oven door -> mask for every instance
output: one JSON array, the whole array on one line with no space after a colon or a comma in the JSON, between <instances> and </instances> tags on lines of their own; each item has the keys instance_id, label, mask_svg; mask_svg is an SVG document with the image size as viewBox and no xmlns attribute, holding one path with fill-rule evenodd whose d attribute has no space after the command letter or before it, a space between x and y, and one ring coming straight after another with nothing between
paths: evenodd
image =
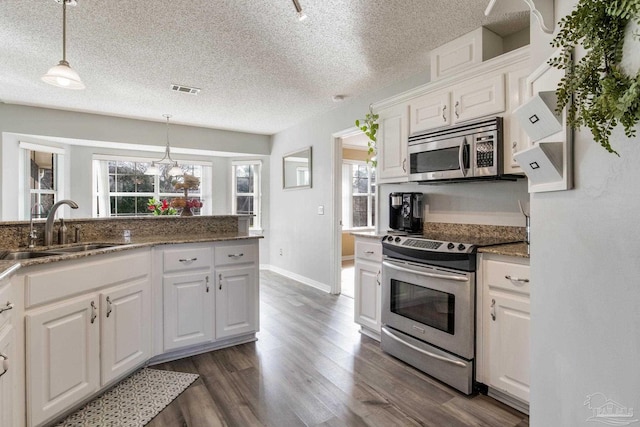
<instances>
[{"instance_id":1,"label":"oven door","mask_svg":"<svg viewBox=\"0 0 640 427\"><path fill-rule=\"evenodd\" d=\"M436 141L424 142L409 146L409 164L410 168L409 177L409 181L421 181L447 179L458 179L467 177L470 173L472 168L470 152L470 145L467 140L467 136L460 136Z\"/></svg>"},{"instance_id":2,"label":"oven door","mask_svg":"<svg viewBox=\"0 0 640 427\"><path fill-rule=\"evenodd\" d=\"M403 332L420 340L469 360L474 359L475 274L434 267L397 260L385 259L382 268L382 324Z\"/></svg>"}]
</instances>

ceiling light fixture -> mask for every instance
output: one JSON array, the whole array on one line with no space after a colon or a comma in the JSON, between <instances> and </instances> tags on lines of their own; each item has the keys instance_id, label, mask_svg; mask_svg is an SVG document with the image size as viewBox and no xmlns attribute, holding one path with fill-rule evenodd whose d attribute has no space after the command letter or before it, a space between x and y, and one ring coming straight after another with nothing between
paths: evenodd
<instances>
[{"instance_id":1,"label":"ceiling light fixture","mask_svg":"<svg viewBox=\"0 0 640 427\"><path fill-rule=\"evenodd\" d=\"M85 89L85 86L81 80L77 72L71 68L69 64L66 60L66 8L67 4L74 6L76 4L75 0L55 0L59 3L62 3L63 13L63 59L55 66L49 69L47 73L42 78L43 81L47 83L61 88L78 90Z\"/></svg>"},{"instance_id":2,"label":"ceiling light fixture","mask_svg":"<svg viewBox=\"0 0 640 427\"><path fill-rule=\"evenodd\" d=\"M168 114L165 114L162 116L166 118L166 145L165 154L162 159L152 162L150 167L143 173L146 175L160 175L160 169L157 164L167 164L172 165L168 173L171 176L180 176L184 174L183 170L178 166L178 162L173 160L170 155L169 132L169 120L172 116Z\"/></svg>"},{"instance_id":3,"label":"ceiling light fixture","mask_svg":"<svg viewBox=\"0 0 640 427\"><path fill-rule=\"evenodd\" d=\"M303 21L307 19L308 18L306 14L304 13L300 4L298 0L292 0L295 8L298 15L298 19L301 21Z\"/></svg>"}]
</instances>

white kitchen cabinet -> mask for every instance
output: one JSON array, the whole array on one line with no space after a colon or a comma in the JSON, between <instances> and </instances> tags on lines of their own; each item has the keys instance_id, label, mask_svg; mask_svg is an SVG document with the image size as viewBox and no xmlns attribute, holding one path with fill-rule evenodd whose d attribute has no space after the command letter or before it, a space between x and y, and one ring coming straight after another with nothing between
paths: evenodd
<instances>
[{"instance_id":1,"label":"white kitchen cabinet","mask_svg":"<svg viewBox=\"0 0 640 427\"><path fill-rule=\"evenodd\" d=\"M100 293L101 333L101 385L105 385L134 368L142 364L150 357L151 347L150 281L146 279L140 280L104 291Z\"/></svg>"},{"instance_id":2,"label":"white kitchen cabinet","mask_svg":"<svg viewBox=\"0 0 640 427\"><path fill-rule=\"evenodd\" d=\"M377 177L378 183L408 182L408 137L409 121L408 123L409 109L408 104L404 103L380 111L378 120L379 126L377 137Z\"/></svg>"},{"instance_id":3,"label":"white kitchen cabinet","mask_svg":"<svg viewBox=\"0 0 640 427\"><path fill-rule=\"evenodd\" d=\"M505 94L505 78L503 73L496 74L478 77L452 87L453 116L453 123L457 123L486 116L495 115L504 112L506 107Z\"/></svg>"},{"instance_id":4,"label":"white kitchen cabinet","mask_svg":"<svg viewBox=\"0 0 640 427\"><path fill-rule=\"evenodd\" d=\"M216 290L215 302L216 328L215 338L218 340L245 334L253 333L258 330L259 306L258 271L258 255L257 246L252 243L238 243L234 242L217 244L214 251L215 258Z\"/></svg>"},{"instance_id":5,"label":"white kitchen cabinet","mask_svg":"<svg viewBox=\"0 0 640 427\"><path fill-rule=\"evenodd\" d=\"M14 405L14 396L16 392L16 368L17 364L15 346L16 348L15 334L14 327L10 324L6 324L0 330L0 426L13 426L20 425L14 417Z\"/></svg>"},{"instance_id":6,"label":"white kitchen cabinet","mask_svg":"<svg viewBox=\"0 0 640 427\"><path fill-rule=\"evenodd\" d=\"M216 268L217 285L215 310L216 318L216 339L220 339L248 333L257 332L257 320L256 316L257 310L257 282L255 265L245 267L238 267Z\"/></svg>"},{"instance_id":7,"label":"white kitchen cabinet","mask_svg":"<svg viewBox=\"0 0 640 427\"><path fill-rule=\"evenodd\" d=\"M443 91L445 92L430 93L416 98L410 101L410 127L409 134L411 135L417 132L421 132L431 129L449 125L451 124L451 91Z\"/></svg>"},{"instance_id":8,"label":"white kitchen cabinet","mask_svg":"<svg viewBox=\"0 0 640 427\"><path fill-rule=\"evenodd\" d=\"M528 67L516 69L507 73L507 96L507 109L508 113L504 117L503 129L504 131L504 172L508 174L523 173L522 170L513 157L514 154L529 147L529 138L517 119L513 114L514 110L520 106L525 102L527 91L527 78L529 74Z\"/></svg>"},{"instance_id":9,"label":"white kitchen cabinet","mask_svg":"<svg viewBox=\"0 0 640 427\"><path fill-rule=\"evenodd\" d=\"M530 378L530 279L528 259L483 254L481 263L482 293L482 317L480 324L482 336L480 342L481 361L478 368L479 380L488 386L490 395L526 412L529 400Z\"/></svg>"},{"instance_id":10,"label":"white kitchen cabinet","mask_svg":"<svg viewBox=\"0 0 640 427\"><path fill-rule=\"evenodd\" d=\"M170 350L211 341L213 337L213 314L214 306L211 288L211 271L206 272L184 273L177 276L167 276L163 279L164 297L164 350Z\"/></svg>"},{"instance_id":11,"label":"white kitchen cabinet","mask_svg":"<svg viewBox=\"0 0 640 427\"><path fill-rule=\"evenodd\" d=\"M39 425L79 401L95 392L100 387L100 326L98 316L99 295L94 293L61 303L54 304L26 315L26 342L28 406L28 425Z\"/></svg>"},{"instance_id":12,"label":"white kitchen cabinet","mask_svg":"<svg viewBox=\"0 0 640 427\"><path fill-rule=\"evenodd\" d=\"M382 246L377 238L361 237L356 236L355 247L355 257L354 268L355 272L354 307L354 321L361 325L363 333L380 341L381 323L381 301L382 295L381 290Z\"/></svg>"}]
</instances>

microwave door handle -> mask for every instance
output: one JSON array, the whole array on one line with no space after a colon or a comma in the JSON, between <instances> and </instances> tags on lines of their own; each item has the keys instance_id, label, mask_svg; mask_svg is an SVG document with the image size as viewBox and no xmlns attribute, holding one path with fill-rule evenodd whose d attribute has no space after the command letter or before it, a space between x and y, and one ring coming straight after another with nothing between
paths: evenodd
<instances>
[{"instance_id":1,"label":"microwave door handle","mask_svg":"<svg viewBox=\"0 0 640 427\"><path fill-rule=\"evenodd\" d=\"M451 280L463 282L467 282L470 280L466 277L456 276L451 275L423 272L411 269L406 268L390 263L386 261L383 261L383 265L389 268L396 270L428 277L442 279L447 280Z\"/></svg>"},{"instance_id":2,"label":"microwave door handle","mask_svg":"<svg viewBox=\"0 0 640 427\"><path fill-rule=\"evenodd\" d=\"M466 171L464 163L464 148L466 144L466 137L464 137L461 144L460 143L459 152L459 164L461 173L463 177L466 177Z\"/></svg>"}]
</instances>

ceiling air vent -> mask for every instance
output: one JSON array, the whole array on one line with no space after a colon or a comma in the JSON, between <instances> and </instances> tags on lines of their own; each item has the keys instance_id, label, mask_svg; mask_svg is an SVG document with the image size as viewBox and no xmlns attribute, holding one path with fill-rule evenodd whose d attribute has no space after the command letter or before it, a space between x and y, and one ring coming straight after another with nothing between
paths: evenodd
<instances>
[{"instance_id":1,"label":"ceiling air vent","mask_svg":"<svg viewBox=\"0 0 640 427\"><path fill-rule=\"evenodd\" d=\"M191 87L175 84L171 84L171 90L178 92L191 94L196 95L202 90L199 88Z\"/></svg>"}]
</instances>

